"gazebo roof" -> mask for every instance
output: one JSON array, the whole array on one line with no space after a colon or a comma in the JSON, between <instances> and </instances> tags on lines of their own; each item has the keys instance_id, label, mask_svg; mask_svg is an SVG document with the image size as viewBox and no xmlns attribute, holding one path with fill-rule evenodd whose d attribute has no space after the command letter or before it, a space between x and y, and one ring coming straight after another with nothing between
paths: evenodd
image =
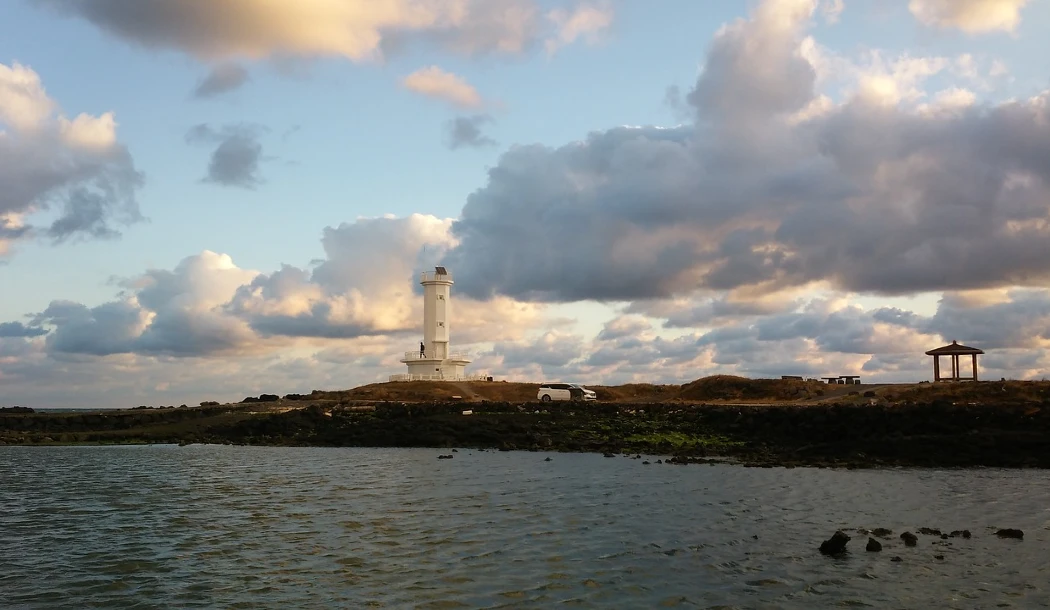
<instances>
[{"instance_id":1,"label":"gazebo roof","mask_svg":"<svg viewBox=\"0 0 1050 610\"><path fill-rule=\"evenodd\" d=\"M957 341L953 341L950 345L947 345L925 352L926 355L936 356L939 355L961 355L984 354L983 350L959 344Z\"/></svg>"}]
</instances>

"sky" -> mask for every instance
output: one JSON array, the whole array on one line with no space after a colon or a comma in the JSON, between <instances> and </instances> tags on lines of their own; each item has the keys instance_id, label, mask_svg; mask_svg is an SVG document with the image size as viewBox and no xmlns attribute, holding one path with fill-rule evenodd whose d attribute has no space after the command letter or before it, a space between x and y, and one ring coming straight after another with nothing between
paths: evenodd
<instances>
[{"instance_id":1,"label":"sky","mask_svg":"<svg viewBox=\"0 0 1050 610\"><path fill-rule=\"evenodd\" d=\"M0 406L97 407L180 404L351 387L405 372L398 359L422 337L420 272L442 263L453 273L451 347L473 355L468 371L516 381L681 383L715 373L755 377L861 375L864 382L916 382L933 377L927 350L954 341L984 349L982 378L1040 379L1050 374L1050 78L1050 0L298 0L9 0L0 10Z\"/></svg>"}]
</instances>

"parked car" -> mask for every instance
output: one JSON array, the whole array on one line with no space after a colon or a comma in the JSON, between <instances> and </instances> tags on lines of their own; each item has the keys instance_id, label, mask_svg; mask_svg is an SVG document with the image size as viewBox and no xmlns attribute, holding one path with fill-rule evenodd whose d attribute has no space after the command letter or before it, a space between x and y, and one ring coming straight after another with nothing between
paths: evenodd
<instances>
[{"instance_id":1,"label":"parked car","mask_svg":"<svg viewBox=\"0 0 1050 610\"><path fill-rule=\"evenodd\" d=\"M578 384L568 383L544 383L539 387L537 398L544 402L549 402L553 400L577 400L592 401L596 400L596 393Z\"/></svg>"}]
</instances>

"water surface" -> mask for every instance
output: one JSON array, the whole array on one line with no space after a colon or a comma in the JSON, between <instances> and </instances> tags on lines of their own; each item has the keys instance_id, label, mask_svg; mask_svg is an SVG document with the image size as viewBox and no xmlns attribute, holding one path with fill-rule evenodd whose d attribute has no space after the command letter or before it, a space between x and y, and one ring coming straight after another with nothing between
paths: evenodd
<instances>
[{"instance_id":1,"label":"water surface","mask_svg":"<svg viewBox=\"0 0 1050 610\"><path fill-rule=\"evenodd\" d=\"M1050 606L1050 472L1030 470L878 470L766 469L729 466L673 466L595 455L459 451L452 460L437 460L437 450L232 447L195 445L122 447L0 447L0 606L19 608L137 607L280 608L367 607L394 608L696 607L751 608L873 607L882 608L1029 608ZM895 536L879 554L863 551L867 537L855 532L846 558L822 557L816 549L835 529L887 527L898 533L924 526L972 530L972 540L921 537L918 547L906 548ZM999 526L1024 529L1024 541L998 539L993 533Z\"/></svg>"}]
</instances>

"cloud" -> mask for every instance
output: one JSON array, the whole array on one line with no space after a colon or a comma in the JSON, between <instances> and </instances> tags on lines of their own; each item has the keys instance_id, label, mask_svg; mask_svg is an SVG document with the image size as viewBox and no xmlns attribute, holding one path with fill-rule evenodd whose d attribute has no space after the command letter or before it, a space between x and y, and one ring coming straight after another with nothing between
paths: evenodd
<instances>
[{"instance_id":1,"label":"cloud","mask_svg":"<svg viewBox=\"0 0 1050 610\"><path fill-rule=\"evenodd\" d=\"M613 9L606 3L602 4L584 4L576 7L571 11L564 8L556 8L547 13L547 18L556 25L556 34L546 40L545 45L548 54L553 54L561 47L571 44L582 37L593 44L600 39L600 34L611 26L614 19Z\"/></svg>"},{"instance_id":2,"label":"cloud","mask_svg":"<svg viewBox=\"0 0 1050 610\"><path fill-rule=\"evenodd\" d=\"M447 138L447 146L453 150L463 147L480 148L497 145L496 141L484 135L481 130L483 125L492 121L492 116L485 114L457 117L451 120L446 124Z\"/></svg>"},{"instance_id":3,"label":"cloud","mask_svg":"<svg viewBox=\"0 0 1050 610\"><path fill-rule=\"evenodd\" d=\"M972 293L946 293L941 299L936 313L928 318L894 310L882 310L875 312L878 317L902 327L940 336L947 340L958 340L967 344L989 349L1050 349L1050 291L1043 289L1003 289L977 292L978 298Z\"/></svg>"},{"instance_id":4,"label":"cloud","mask_svg":"<svg viewBox=\"0 0 1050 610\"><path fill-rule=\"evenodd\" d=\"M685 297L667 299L643 300L632 302L624 311L664 320L664 325L669 328L697 328L717 326L759 316L763 316L786 313L794 310L802 304L798 291L789 291L767 294L751 295L744 291L726 291L709 296L698 293Z\"/></svg>"},{"instance_id":5,"label":"cloud","mask_svg":"<svg viewBox=\"0 0 1050 610\"><path fill-rule=\"evenodd\" d=\"M448 231L451 221L418 214L402 218L364 218L325 229L322 243L326 257L311 270L286 265L276 272L258 276L249 284L239 288L225 310L246 321L261 336L348 338L383 335L398 336L421 332L421 295L417 286L419 270L440 263L441 252L452 243ZM520 337L520 332L539 322L542 310L541 306L519 303L504 297L480 303L456 296L454 303L456 322L452 334L457 342L491 341L504 337Z\"/></svg>"},{"instance_id":6,"label":"cloud","mask_svg":"<svg viewBox=\"0 0 1050 610\"><path fill-rule=\"evenodd\" d=\"M1030 0L910 0L908 7L913 16L924 25L943 28L955 28L971 34L984 33L995 31L1013 32L1020 22L1022 9L1028 4Z\"/></svg>"},{"instance_id":7,"label":"cloud","mask_svg":"<svg viewBox=\"0 0 1050 610\"><path fill-rule=\"evenodd\" d=\"M221 63L213 68L206 77L199 82L193 93L194 97L201 99L210 98L237 89L247 82L249 78L248 71L241 65L234 63Z\"/></svg>"},{"instance_id":8,"label":"cloud","mask_svg":"<svg viewBox=\"0 0 1050 610\"><path fill-rule=\"evenodd\" d=\"M257 0L229 0L219 3L190 0L140 0L131 7L123 0L32 0L37 4L59 14L86 20L108 34L142 47L177 49L202 60L278 58L288 56L314 57L337 56L356 61L373 61L412 43L429 43L464 55L521 53L547 35L548 25L542 20L534 0L316 0L299 0L295 2L261 2Z\"/></svg>"},{"instance_id":9,"label":"cloud","mask_svg":"<svg viewBox=\"0 0 1050 610\"><path fill-rule=\"evenodd\" d=\"M286 265L275 273L261 275L237 291L228 307L230 312L246 320L252 328L263 335L343 338L371 335L404 333L415 330L417 321L413 315L415 303L420 299L412 291L412 282L420 266L417 257L424 247L447 243L447 221L416 214L402 219L385 218L363 219L324 230L322 242L326 257L312 271Z\"/></svg>"},{"instance_id":10,"label":"cloud","mask_svg":"<svg viewBox=\"0 0 1050 610\"><path fill-rule=\"evenodd\" d=\"M144 182L126 148L117 141L115 117L111 112L96 116L81 113L71 120L60 112L57 102L49 97L37 73L20 63L0 64L0 185L0 254L5 253L12 243L39 233L29 221L57 208L58 215L42 233L59 242L74 237L112 238L121 236L117 225L129 225L143 221L135 195Z\"/></svg>"},{"instance_id":11,"label":"cloud","mask_svg":"<svg viewBox=\"0 0 1050 610\"><path fill-rule=\"evenodd\" d=\"M815 0L779 0L764 2L756 8L749 21L741 19L722 28L716 35L709 49L703 73L687 99L699 111L701 119L729 121L731 127L739 129L741 123L780 113L802 110L813 98L816 71L804 54L801 34L816 8Z\"/></svg>"},{"instance_id":12,"label":"cloud","mask_svg":"<svg viewBox=\"0 0 1050 610\"><path fill-rule=\"evenodd\" d=\"M53 357L133 355L175 357L250 356L293 347L298 340L310 341L371 339L408 342L404 336L421 332L422 298L417 275L449 244L448 221L418 214L405 218L372 218L325 229L322 243L326 257L308 269L285 265L270 274L239 268L229 255L207 251L185 258L172 270L156 269L119 281L122 291L115 300L92 306L68 300L53 300L44 311L28 315L30 323L11 322L0 325L0 337L44 338L47 354ZM459 344L521 339L527 331L545 323L543 306L519 302L503 297L481 302L456 297L453 338ZM386 353L396 364L397 350Z\"/></svg>"},{"instance_id":13,"label":"cloud","mask_svg":"<svg viewBox=\"0 0 1050 610\"><path fill-rule=\"evenodd\" d=\"M203 181L221 185L252 189L262 182L259 172L263 151L259 138L266 130L263 126L243 123L222 126L218 131L206 124L197 124L186 133L186 140L190 143L212 143L217 144L210 158L207 173Z\"/></svg>"},{"instance_id":14,"label":"cloud","mask_svg":"<svg viewBox=\"0 0 1050 610\"><path fill-rule=\"evenodd\" d=\"M21 215L13 213L9 213L5 216L0 214L0 257L5 256L9 254L12 244L17 240L25 236L29 233L30 228L22 222Z\"/></svg>"},{"instance_id":15,"label":"cloud","mask_svg":"<svg viewBox=\"0 0 1050 610\"><path fill-rule=\"evenodd\" d=\"M915 381L930 377L930 361L922 352L954 339L987 350L981 362L981 377L1039 378L1050 374L1050 290L968 292L947 295L930 317L901 309L860 307L841 294L806 300L790 311L741 317L716 328L663 338L654 330L653 319L631 313L612 318L593 338L554 327L528 304L518 303L509 310L499 303L478 303L455 296L453 339L457 347L480 343L471 369L514 380L565 379L593 384L634 382L677 383L718 373L754 376L859 374L868 382ZM0 374L7 399L35 405L46 396L81 405L112 399L115 391L126 397L150 396L148 404L237 398L262 392L306 392L314 388L344 387L383 379L403 368L396 360L417 338L396 334L373 334L305 345L292 343L292 335L266 338L245 331L245 318L230 310L231 296L260 283L254 272L238 269L226 256L206 252L186 259L172 271L154 270L121 283L128 291L117 300L93 307L57 300L27 325L12 322L0 328ZM369 219L376 223L396 221L379 232L429 225L422 219ZM54 329L45 339L38 336L37 323ZM331 249L329 256L354 255L351 243L348 250ZM69 386L79 388L75 396L61 390ZM323 274L309 279L313 284L327 280ZM401 284L410 293L414 278ZM274 293L261 298L279 300ZM353 284L352 274L342 280ZM411 315L419 317L418 304Z\"/></svg>"},{"instance_id":16,"label":"cloud","mask_svg":"<svg viewBox=\"0 0 1050 610\"><path fill-rule=\"evenodd\" d=\"M504 343L497 346L493 351L493 355L500 357L504 366L515 368L528 365L538 365L546 375L563 368L582 356L584 347L583 342L579 337L565 335L556 331L550 331L531 341L520 343Z\"/></svg>"},{"instance_id":17,"label":"cloud","mask_svg":"<svg viewBox=\"0 0 1050 610\"><path fill-rule=\"evenodd\" d=\"M47 334L48 330L37 327L28 327L20 322L5 322L0 324L0 337L35 337Z\"/></svg>"},{"instance_id":18,"label":"cloud","mask_svg":"<svg viewBox=\"0 0 1050 610\"><path fill-rule=\"evenodd\" d=\"M475 89L460 76L447 72L436 66L431 66L417 70L402 79L402 84L405 88L425 96L446 101L461 107L479 107L482 103L481 97Z\"/></svg>"},{"instance_id":19,"label":"cloud","mask_svg":"<svg viewBox=\"0 0 1050 610\"><path fill-rule=\"evenodd\" d=\"M115 354L163 354L173 356L196 356L237 352L250 346L253 336L244 323L217 310L219 306L229 301L238 287L255 277L256 272L236 268L229 256L206 251L199 255L187 257L172 270L152 270L123 283L130 290L119 299L93 307L70 301L53 301L44 311L32 316L32 327L48 326L53 329L46 339L47 350L52 353L104 356Z\"/></svg>"},{"instance_id":20,"label":"cloud","mask_svg":"<svg viewBox=\"0 0 1050 610\"><path fill-rule=\"evenodd\" d=\"M1050 92L1000 103L978 102L965 88L948 88L929 96L923 85L930 76L946 77L951 62L944 58L870 55L841 73L848 86L836 101L817 92L825 60L806 33L816 3L794 0L761 4L749 18L724 26L714 38L697 83L686 98L696 113L695 123L676 127L615 127L562 146L514 145L488 173L488 183L471 195L451 230L457 241L445 260L461 272L460 290L478 299L498 295L539 302L628 301L687 297L696 291L739 291L747 299L816 287L888 295L1012 286L1043 286L1050 277Z\"/></svg>"},{"instance_id":21,"label":"cloud","mask_svg":"<svg viewBox=\"0 0 1050 610\"><path fill-rule=\"evenodd\" d=\"M117 282L122 291L112 300L94 306L67 300L53 300L45 310L28 316L28 322L0 323L0 379L4 383L5 399L31 405L115 406L188 403L208 399L236 400L246 394L300 392L383 380L404 368L397 358L415 347L421 329L422 301L417 272L438 259L441 247L423 249L428 243L447 244L449 221L418 215L364 219L327 229L322 244L327 255L308 270L286 265L269 275L237 267L228 255L207 251L183 259L173 270L155 269ZM483 303L456 296L453 301L452 339L457 350L481 343L484 351L491 342L520 342L538 328L557 328L559 321L546 318L544 307L500 297ZM495 359L482 351L474 370Z\"/></svg>"}]
</instances>

